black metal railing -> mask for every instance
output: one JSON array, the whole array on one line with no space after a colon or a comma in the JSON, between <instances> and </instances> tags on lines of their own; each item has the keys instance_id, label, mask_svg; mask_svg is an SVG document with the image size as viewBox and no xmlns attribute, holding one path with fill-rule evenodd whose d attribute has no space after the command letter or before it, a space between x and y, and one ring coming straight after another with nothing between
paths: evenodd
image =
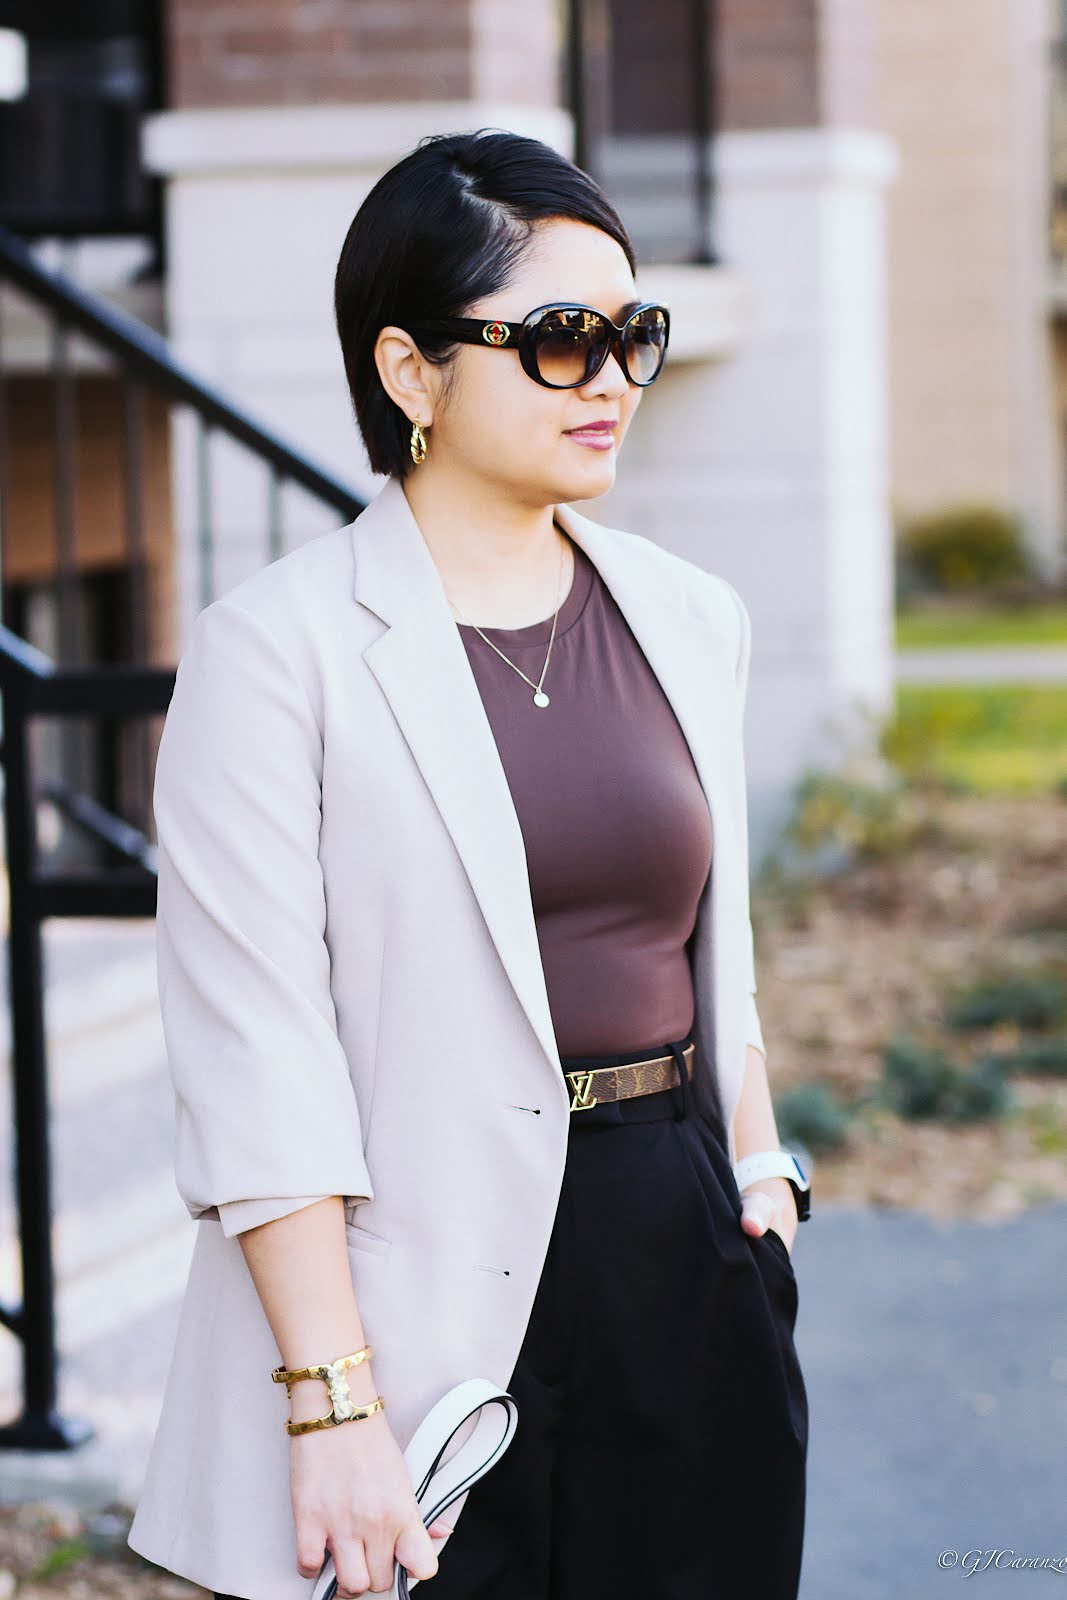
<instances>
[{"instance_id":1,"label":"black metal railing","mask_svg":"<svg viewBox=\"0 0 1067 1600\"><path fill-rule=\"evenodd\" d=\"M124 477L125 524L135 538L143 522L143 483L138 414L146 389L163 395L170 405L190 407L196 421L198 450L197 521L202 559L200 566L200 602L205 605L214 597L212 489L209 437L216 430L254 453L269 469L265 522L269 535L266 554L269 560L282 553L279 486L291 481L351 521L364 507L354 490L247 413L173 357L163 337L64 276L44 269L23 242L0 226L0 282L8 282L51 318L55 395L54 429L58 484L56 530L60 575L74 576L74 452L77 418L70 341L73 332L113 358L122 396L126 457ZM9 475L7 471L5 439L0 436L0 533L6 538ZM3 331L0 327L0 397L9 377L4 358ZM0 398L0 419L7 411Z\"/></svg>"},{"instance_id":2,"label":"black metal railing","mask_svg":"<svg viewBox=\"0 0 1067 1600\"><path fill-rule=\"evenodd\" d=\"M21 1340L23 1362L22 1413L0 1429L0 1447L39 1450L68 1449L92 1436L90 1424L58 1413L47 1048L44 1020L42 921L47 917L153 917L156 909L155 849L144 834L60 784L37 785L34 774L30 734L32 720L40 716L130 718L165 713L173 689L175 669L126 667L62 669L6 628L0 626L0 696L3 708L2 759L9 904L8 960L12 1050L13 1118L15 1130L15 1193L21 1261L21 1304L0 1306L0 1323ZM38 848L37 803L45 796L100 842L115 864L78 871L49 872Z\"/></svg>"},{"instance_id":3,"label":"black metal railing","mask_svg":"<svg viewBox=\"0 0 1067 1600\"><path fill-rule=\"evenodd\" d=\"M0 1306L0 1324L22 1341L23 1411L0 1431L0 1447L56 1451L81 1443L92 1433L87 1423L58 1414L48 1079L41 927L45 917L154 917L157 879L149 802L133 824L60 773L44 773L33 734L38 718L81 719L110 730L131 724L145 735L138 743L114 741L123 762L138 766L140 782L122 784L112 775L107 791L150 796L153 754L149 723L165 714L173 689L175 668L144 665L149 643L144 574L147 548L144 422L148 394L193 413L198 441L197 512L201 604L213 599L215 542L209 439L217 431L252 452L266 471L264 558L279 556L284 544L281 489L291 481L351 521L364 507L353 491L175 361L161 337L38 263L22 242L0 227L0 282L13 286L50 324L55 575L61 600L58 634L62 647L75 637L72 596L79 577L75 487L78 393L70 343L76 335L109 358L122 395L122 522L136 623L125 642L126 659L110 664L55 662L9 626L12 604L6 591L0 631L0 702L3 712L2 763L9 902L8 954L12 1036L17 1221L22 1267L22 1304ZM57 867L40 845L37 815L41 802L50 803L92 848L90 864ZM17 379L6 364L0 328L0 535L4 548L13 537L10 446L10 392Z\"/></svg>"}]
</instances>

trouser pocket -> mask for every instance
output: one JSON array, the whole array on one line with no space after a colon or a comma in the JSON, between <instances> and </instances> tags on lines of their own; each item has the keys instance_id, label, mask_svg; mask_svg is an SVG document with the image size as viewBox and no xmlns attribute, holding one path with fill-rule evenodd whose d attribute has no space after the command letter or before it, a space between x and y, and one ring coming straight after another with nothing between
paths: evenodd
<instances>
[{"instance_id":1,"label":"trouser pocket","mask_svg":"<svg viewBox=\"0 0 1067 1600\"><path fill-rule=\"evenodd\" d=\"M788 1403L790 1424L797 1439L806 1445L808 1430L808 1398L794 1338L799 1302L799 1289L789 1250L782 1236L769 1227L761 1236L745 1235L762 1278L777 1337Z\"/></svg>"}]
</instances>

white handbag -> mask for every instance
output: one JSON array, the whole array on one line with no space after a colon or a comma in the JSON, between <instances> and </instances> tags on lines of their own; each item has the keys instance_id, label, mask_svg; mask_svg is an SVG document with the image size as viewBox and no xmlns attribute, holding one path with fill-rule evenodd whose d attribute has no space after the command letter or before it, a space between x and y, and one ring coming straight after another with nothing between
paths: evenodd
<instances>
[{"instance_id":1,"label":"white handbag","mask_svg":"<svg viewBox=\"0 0 1067 1600\"><path fill-rule=\"evenodd\" d=\"M455 1385L434 1404L414 1433L404 1455L424 1523L427 1528L498 1461L514 1435L518 1419L518 1406L513 1396L485 1378L472 1378ZM332 1555L327 1555L310 1600L335 1600L338 1587ZM410 1589L418 1582L397 1559L394 1563L392 1600L408 1600Z\"/></svg>"}]
</instances>

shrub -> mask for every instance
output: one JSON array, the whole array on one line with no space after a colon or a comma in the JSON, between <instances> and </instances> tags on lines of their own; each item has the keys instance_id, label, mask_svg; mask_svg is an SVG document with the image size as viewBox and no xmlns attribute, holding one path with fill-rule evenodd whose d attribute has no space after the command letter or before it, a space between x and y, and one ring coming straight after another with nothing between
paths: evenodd
<instances>
[{"instance_id":1,"label":"shrub","mask_svg":"<svg viewBox=\"0 0 1067 1600\"><path fill-rule=\"evenodd\" d=\"M998 979L980 981L960 993L948 1002L943 1013L946 1025L959 1031L990 1027L1002 1022L1012 1022L1023 1028L1043 1028L1067 1017L1067 985L1057 976L1049 974L1017 974Z\"/></svg>"},{"instance_id":2,"label":"shrub","mask_svg":"<svg viewBox=\"0 0 1067 1600\"><path fill-rule=\"evenodd\" d=\"M1008 1108L1011 1098L1002 1067L993 1057L983 1057L970 1068L957 1071L952 1097L944 1113L947 1121L966 1122L1002 1116Z\"/></svg>"},{"instance_id":3,"label":"shrub","mask_svg":"<svg viewBox=\"0 0 1067 1600\"><path fill-rule=\"evenodd\" d=\"M881 1096L884 1103L906 1120L934 1119L952 1122L964 1122L1001 1115L1009 1107L1010 1095L1000 1062L992 1056L983 1057L971 1068L959 1068L940 1051L912 1040L896 1038L888 1043L884 1051Z\"/></svg>"},{"instance_id":4,"label":"shrub","mask_svg":"<svg viewBox=\"0 0 1067 1600\"><path fill-rule=\"evenodd\" d=\"M884 1103L906 1120L938 1116L951 1096L956 1069L943 1052L906 1039L893 1038L884 1047L881 1092Z\"/></svg>"},{"instance_id":5,"label":"shrub","mask_svg":"<svg viewBox=\"0 0 1067 1600\"><path fill-rule=\"evenodd\" d=\"M1011 1051L998 1051L990 1054L1004 1073L1042 1076L1067 1077L1067 1036L1054 1036L1049 1038L1027 1040Z\"/></svg>"},{"instance_id":6,"label":"shrub","mask_svg":"<svg viewBox=\"0 0 1067 1600\"><path fill-rule=\"evenodd\" d=\"M897 535L898 576L899 592L905 598L922 589L951 594L993 590L1029 576L1029 562L1024 542L1022 520L1015 514L995 506L969 502L907 519Z\"/></svg>"},{"instance_id":7,"label":"shrub","mask_svg":"<svg viewBox=\"0 0 1067 1600\"><path fill-rule=\"evenodd\" d=\"M812 1082L790 1090L775 1098L774 1108L776 1124L783 1143L796 1143L814 1152L840 1147L846 1140L850 1111L833 1088L823 1083Z\"/></svg>"},{"instance_id":8,"label":"shrub","mask_svg":"<svg viewBox=\"0 0 1067 1600\"><path fill-rule=\"evenodd\" d=\"M795 783L792 814L784 831L788 841L804 852L829 854L841 864L856 858L881 859L897 857L916 841L924 825L923 812L909 785L885 763L875 779L847 767L839 773L809 770Z\"/></svg>"}]
</instances>

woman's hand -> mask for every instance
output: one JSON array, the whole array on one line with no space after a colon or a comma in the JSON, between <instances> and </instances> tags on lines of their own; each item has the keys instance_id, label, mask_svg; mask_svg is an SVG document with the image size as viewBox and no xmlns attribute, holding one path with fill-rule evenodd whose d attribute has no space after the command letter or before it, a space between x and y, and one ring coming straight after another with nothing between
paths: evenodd
<instances>
[{"instance_id":1,"label":"woman's hand","mask_svg":"<svg viewBox=\"0 0 1067 1600\"><path fill-rule=\"evenodd\" d=\"M794 1193L788 1181L781 1176L758 1180L747 1186L742 1193L742 1229L753 1236L760 1236L768 1226L773 1227L782 1237L791 1255L799 1220Z\"/></svg>"},{"instance_id":2,"label":"woman's hand","mask_svg":"<svg viewBox=\"0 0 1067 1600\"><path fill-rule=\"evenodd\" d=\"M438 1570L436 1551L453 1528L441 1518L425 1528L403 1455L387 1420L386 1410L366 1418L290 1438L290 1483L296 1533L297 1566L302 1577L311 1578L319 1574L328 1553L332 1554L338 1582L337 1599L392 1590L395 1557L415 1579L431 1578ZM291 1414L294 1421L325 1414L329 1408L324 1386L313 1379L293 1385ZM357 1397L354 1381L350 1387L357 1404L365 1404L373 1395Z\"/></svg>"}]
</instances>

